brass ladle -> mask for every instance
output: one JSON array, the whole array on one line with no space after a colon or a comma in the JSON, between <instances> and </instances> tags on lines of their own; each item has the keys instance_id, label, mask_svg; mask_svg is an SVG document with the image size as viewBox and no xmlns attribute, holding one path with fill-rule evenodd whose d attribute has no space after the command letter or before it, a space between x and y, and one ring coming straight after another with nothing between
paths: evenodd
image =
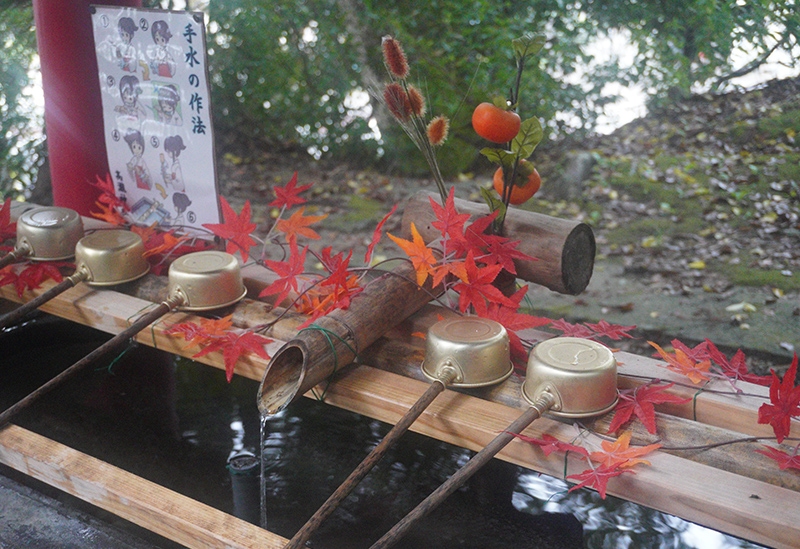
<instances>
[{"instance_id":1,"label":"brass ladle","mask_svg":"<svg viewBox=\"0 0 800 549\"><path fill-rule=\"evenodd\" d=\"M169 312L178 308L188 311L203 311L221 308L234 304L243 298L246 293L237 259L229 254L217 251L202 251L188 254L177 259L171 264L168 275L167 299L135 321L127 328L18 402L0 414L0 429L16 414L24 409L61 383L73 377L83 368L95 360L119 347L136 334Z\"/></svg>"},{"instance_id":2,"label":"brass ladle","mask_svg":"<svg viewBox=\"0 0 800 549\"><path fill-rule=\"evenodd\" d=\"M74 247L74 253L76 260L76 270L71 276L64 278L61 282L0 318L0 329L16 323L29 313L60 294L81 282L100 287L117 285L135 280L145 275L149 270L148 262L144 258L145 247L140 236L130 231L114 229L97 231L80 239Z\"/></svg>"},{"instance_id":3,"label":"brass ladle","mask_svg":"<svg viewBox=\"0 0 800 549\"><path fill-rule=\"evenodd\" d=\"M73 257L76 244L84 235L82 219L78 213L70 209L58 207L39 207L24 212L17 221L17 238L14 250L0 259L0 268L26 257L36 261L56 261L68 259Z\"/></svg>"},{"instance_id":4,"label":"brass ladle","mask_svg":"<svg viewBox=\"0 0 800 549\"><path fill-rule=\"evenodd\" d=\"M529 357L526 380L523 386L523 396L532 406L471 459L374 544L369 549L383 549L393 546L419 520L432 511L507 445L521 431L546 412L562 417L579 418L601 415L613 409L618 399L616 380L616 362L611 351L601 344L580 338L561 337L544 341L536 346Z\"/></svg>"},{"instance_id":5,"label":"brass ladle","mask_svg":"<svg viewBox=\"0 0 800 549\"><path fill-rule=\"evenodd\" d=\"M478 388L498 383L508 378L513 371L508 334L503 326L494 321L477 317L462 317L438 322L429 329L426 341L426 357L422 365L422 372L433 382L427 390L387 434L295 535L284 548L291 549L301 548L324 521L350 493L440 393L448 386L456 388Z\"/></svg>"}]
</instances>

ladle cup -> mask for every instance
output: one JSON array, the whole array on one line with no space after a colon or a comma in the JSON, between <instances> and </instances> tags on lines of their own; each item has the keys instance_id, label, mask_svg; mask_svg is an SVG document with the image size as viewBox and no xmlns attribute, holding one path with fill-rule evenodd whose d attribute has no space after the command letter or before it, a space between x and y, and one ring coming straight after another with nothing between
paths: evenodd
<instances>
[{"instance_id":1,"label":"ladle cup","mask_svg":"<svg viewBox=\"0 0 800 549\"><path fill-rule=\"evenodd\" d=\"M145 249L141 236L129 231L115 229L98 231L80 239L73 249L76 260L76 271L70 276L65 278L58 284L0 318L0 329L15 323L40 306L81 282L100 287L117 285L135 280L145 275L149 270L148 262L144 258Z\"/></svg>"},{"instance_id":2,"label":"ladle cup","mask_svg":"<svg viewBox=\"0 0 800 549\"><path fill-rule=\"evenodd\" d=\"M17 221L17 240L14 250L0 259L0 269L20 259L27 258L37 261L56 261L63 260L73 257L77 242L82 238L84 233L82 219L78 213L70 209L58 207L42 207L29 210L22 214Z\"/></svg>"},{"instance_id":3,"label":"ladle cup","mask_svg":"<svg viewBox=\"0 0 800 549\"><path fill-rule=\"evenodd\" d=\"M136 334L172 310L179 308L188 311L203 311L226 307L240 301L246 294L238 262L235 257L224 252L214 251L202 251L188 254L177 259L171 264L168 275L169 280L166 300L162 302L154 309L146 313L124 330L21 400L0 414L0 429L17 413L24 409L61 383L73 377L83 368L95 360L119 347Z\"/></svg>"},{"instance_id":4,"label":"ladle cup","mask_svg":"<svg viewBox=\"0 0 800 549\"><path fill-rule=\"evenodd\" d=\"M508 378L513 371L508 334L503 326L494 321L477 317L462 317L438 322L430 328L426 340L426 356L421 370L432 382L426 391L337 489L294 536L283 549L294 549L302 547L322 523L350 493L440 393L448 386L456 388L478 388L498 383Z\"/></svg>"},{"instance_id":5,"label":"ladle cup","mask_svg":"<svg viewBox=\"0 0 800 549\"><path fill-rule=\"evenodd\" d=\"M383 549L393 546L419 520L432 511L507 445L515 436L546 412L562 417L577 418L601 415L613 409L617 402L616 363L612 353L607 347L593 341L570 337L562 337L544 341L535 347L529 358L526 380L523 386L523 396L532 405L526 411L416 507L369 549Z\"/></svg>"}]
</instances>

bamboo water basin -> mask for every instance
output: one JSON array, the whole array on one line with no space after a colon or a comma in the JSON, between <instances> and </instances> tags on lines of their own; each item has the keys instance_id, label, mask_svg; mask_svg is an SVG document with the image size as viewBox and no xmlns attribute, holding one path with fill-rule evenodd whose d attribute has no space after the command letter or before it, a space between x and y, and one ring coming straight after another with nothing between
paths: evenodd
<instances>
[{"instance_id":1,"label":"bamboo water basin","mask_svg":"<svg viewBox=\"0 0 800 549\"><path fill-rule=\"evenodd\" d=\"M797 473L779 471L777 466L745 443L693 452L658 451L648 456L651 465L608 482L608 493L742 538L773 547L796 547L800 534L800 485ZM288 540L12 424L0 432L0 462L189 547L282 547ZM326 387L325 403L390 423L396 422L429 386L419 367L424 353L424 341L416 336L449 312L429 304L358 355L358 364L341 370ZM731 396L727 382L714 382L720 393L675 387L672 392L694 399L687 404L665 406L659 410L659 442L670 447L705 446L715 441L772 435L771 427L757 424L757 409L768 397L768 389L741 382L739 386L747 396ZM497 387L442 394L411 428L420 433L470 450L479 450L528 406L521 394L522 378L513 376ZM142 281L111 290L77 286L43 306L42 311L116 335L153 302L166 285L165 277L148 276ZM559 478L584 470L584 464L554 454L547 458L531 446L515 440L498 455L500 459ZM654 359L617 351L620 387L631 387L651 378L679 380ZM137 342L186 357L197 351L184 349L184 341L164 333L174 323L200 320L191 313L174 312L136 336ZM277 313L270 305L249 298L232 308L235 326L248 327L274 319ZM529 427L524 434L536 437L548 434L569 442L575 436L573 425L545 417ZM303 319L290 315L276 324L268 335L276 340L267 350L272 354L294 335ZM252 355L238 362L235 374L259 381L268 362ZM252 296L269 282L262 268L245 268L242 274ZM221 354L213 353L198 360L214 368L225 369ZM655 441L643 429L634 433L634 443L646 444ZM12 288L1 287L0 299L21 302ZM540 341L553 335L529 330L526 337ZM46 282L41 289L24 295L27 300L51 287ZM606 417L597 420L598 431L610 420ZM791 436L800 436L800 430L795 422Z\"/></svg>"}]
</instances>

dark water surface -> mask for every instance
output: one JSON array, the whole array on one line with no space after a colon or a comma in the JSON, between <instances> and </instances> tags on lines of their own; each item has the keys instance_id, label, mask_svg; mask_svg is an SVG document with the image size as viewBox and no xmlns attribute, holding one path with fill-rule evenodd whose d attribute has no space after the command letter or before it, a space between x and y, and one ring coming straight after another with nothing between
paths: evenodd
<instances>
[{"instance_id":1,"label":"dark water surface","mask_svg":"<svg viewBox=\"0 0 800 549\"><path fill-rule=\"evenodd\" d=\"M120 358L110 359L56 390L17 417L15 423L219 509L259 522L258 496L262 495L268 530L291 537L389 430L386 424L304 398L265 423L262 443L261 423L255 401L258 382L237 377L228 385L224 372L142 346L133 346ZM712 548L760 547L611 496L602 501L594 491L580 490L567 495L567 483L495 460L414 529L398 548L629 548ZM468 459L473 453L414 433L407 433L318 531L310 545L320 549L367 548ZM108 339L105 334L41 314L37 319L0 334L0 407L6 408ZM263 494L256 475L235 475L228 469L229 458L243 451L258 455L263 448Z\"/></svg>"}]
</instances>

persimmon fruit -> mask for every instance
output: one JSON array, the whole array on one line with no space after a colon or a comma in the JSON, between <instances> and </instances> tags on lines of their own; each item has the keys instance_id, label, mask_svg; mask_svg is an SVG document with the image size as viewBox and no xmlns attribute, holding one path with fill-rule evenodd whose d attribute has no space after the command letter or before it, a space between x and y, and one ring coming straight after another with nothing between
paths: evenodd
<instances>
[{"instance_id":1,"label":"persimmon fruit","mask_svg":"<svg viewBox=\"0 0 800 549\"><path fill-rule=\"evenodd\" d=\"M541 178L538 172L528 160L521 160L518 166L514 182L512 186L509 203L513 205L518 205L523 203L530 199L541 188ZM502 199L503 195L504 176L502 166L495 171L493 178L493 186L495 190Z\"/></svg>"},{"instance_id":2,"label":"persimmon fruit","mask_svg":"<svg viewBox=\"0 0 800 549\"><path fill-rule=\"evenodd\" d=\"M483 102L478 105L473 112L472 119L472 124L475 131L478 135L487 140L496 143L506 143L512 140L519 132L521 125L521 120L519 115L513 111L505 110L487 102Z\"/></svg>"}]
</instances>

